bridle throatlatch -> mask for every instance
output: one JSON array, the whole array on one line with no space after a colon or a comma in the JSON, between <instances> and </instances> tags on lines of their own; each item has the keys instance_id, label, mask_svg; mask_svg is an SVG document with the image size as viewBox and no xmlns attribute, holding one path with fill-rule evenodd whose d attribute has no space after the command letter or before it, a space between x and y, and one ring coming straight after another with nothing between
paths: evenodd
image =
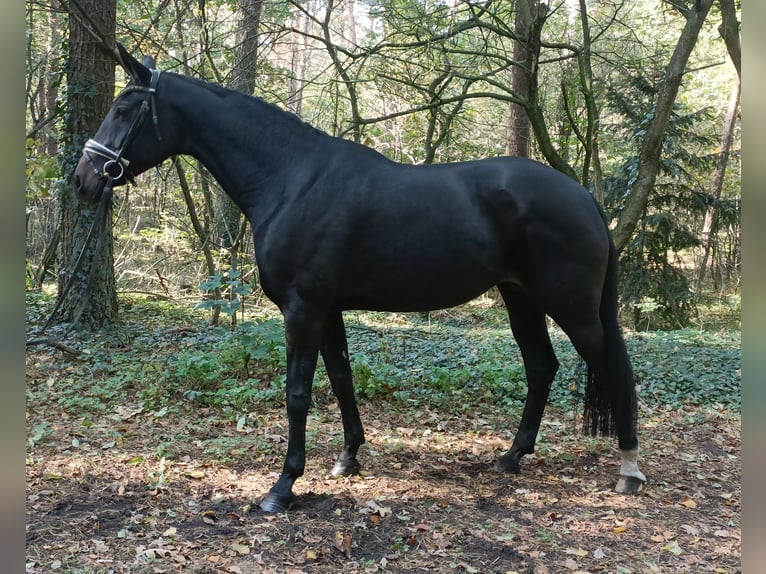
<instances>
[{"instance_id":1,"label":"bridle throatlatch","mask_svg":"<svg viewBox=\"0 0 766 574\"><path fill-rule=\"evenodd\" d=\"M124 137L119 149L115 150L93 139L88 139L83 148L83 153L94 172L100 179L118 180L124 176L130 181L134 181L132 175L126 171L129 167L131 161L124 156L124 151L144 121L146 115L150 110L157 140L161 142L158 120L154 95L160 74L160 70L151 69L151 78L149 86L128 86L120 95L134 91L141 91L147 94L141 104L139 112ZM107 160L99 170L93 159L93 155L99 156Z\"/></svg>"}]
</instances>

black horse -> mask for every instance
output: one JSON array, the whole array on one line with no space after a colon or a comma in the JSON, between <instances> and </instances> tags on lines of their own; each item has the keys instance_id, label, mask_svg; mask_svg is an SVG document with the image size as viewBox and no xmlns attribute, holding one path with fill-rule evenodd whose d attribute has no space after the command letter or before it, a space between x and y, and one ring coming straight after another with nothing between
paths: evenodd
<instances>
[{"instance_id":1,"label":"black horse","mask_svg":"<svg viewBox=\"0 0 766 574\"><path fill-rule=\"evenodd\" d=\"M259 504L267 512L285 512L294 501L293 482L304 473L306 424L316 363L320 352L339 405L344 429L344 447L331 472L337 476L360 472L357 453L365 438L355 399L342 311L352 309L408 312L439 309L465 303L496 285L507 307L512 331L523 355L528 391L522 419L510 450L498 459L497 470L518 472L522 455L532 453L551 384L559 366L546 328L546 314L562 328L589 367L584 427L590 432L617 436L623 460L616 489L625 493L638 491L646 479L637 467L636 392L630 364L617 320L616 254L602 211L587 190L558 171L528 159L504 157L449 164L413 166L394 163L370 148L315 130L295 116L257 98L196 79L155 69L150 57L142 64L118 45L121 64L132 80L118 97L92 140L87 141L75 175L76 192L86 201L99 201L107 183L119 185L176 154L189 154L203 163L251 222L261 287L283 313L287 354L286 404L289 421L288 445L282 475Z\"/></svg>"}]
</instances>

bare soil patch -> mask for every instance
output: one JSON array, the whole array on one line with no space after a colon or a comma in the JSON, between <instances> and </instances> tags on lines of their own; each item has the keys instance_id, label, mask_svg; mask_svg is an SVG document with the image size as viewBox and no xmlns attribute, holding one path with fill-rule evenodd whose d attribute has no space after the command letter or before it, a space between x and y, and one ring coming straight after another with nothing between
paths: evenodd
<instances>
[{"instance_id":1,"label":"bare soil patch","mask_svg":"<svg viewBox=\"0 0 766 574\"><path fill-rule=\"evenodd\" d=\"M740 418L721 409L644 409L641 420L642 468L650 482L640 494L626 497L612 492L619 460L612 441L581 436L570 414L547 411L536 454L525 457L521 475L503 475L491 470L498 455L510 445L519 414L477 409L470 417L373 401L360 404L368 441L361 453L364 475L334 480L328 472L341 444L339 416L333 403L321 399L310 414L307 474L295 485L300 500L288 514L267 515L256 504L275 480L282 463L287 418L279 407L249 414L247 425L239 427L214 412L187 407L174 413L146 412L138 405L121 405L113 412L91 419L71 418L51 405L32 405L26 414L30 436L47 420L47 432L29 444L27 459L27 572L206 573L467 572L471 573L694 572L736 573L740 571ZM31 386L46 384L48 376L31 368L27 379Z\"/></svg>"}]
</instances>

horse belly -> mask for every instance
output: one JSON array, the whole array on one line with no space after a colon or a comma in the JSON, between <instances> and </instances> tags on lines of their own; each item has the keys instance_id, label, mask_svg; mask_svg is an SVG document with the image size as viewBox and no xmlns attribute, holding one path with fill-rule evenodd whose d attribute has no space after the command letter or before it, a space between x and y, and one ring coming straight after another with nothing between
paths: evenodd
<instances>
[{"instance_id":1,"label":"horse belly","mask_svg":"<svg viewBox=\"0 0 766 574\"><path fill-rule=\"evenodd\" d=\"M344 309L359 309L400 312L424 311L447 308L465 303L481 295L499 282L514 281L513 273L484 256L469 257L454 256L447 260L439 258L408 258L394 261L368 260L366 268L344 274L344 280L338 291L337 305Z\"/></svg>"}]
</instances>

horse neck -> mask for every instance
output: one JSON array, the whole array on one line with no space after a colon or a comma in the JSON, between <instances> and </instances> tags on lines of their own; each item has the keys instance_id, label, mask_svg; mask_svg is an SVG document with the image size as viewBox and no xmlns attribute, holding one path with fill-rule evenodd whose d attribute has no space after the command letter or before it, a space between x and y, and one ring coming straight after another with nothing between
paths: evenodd
<instances>
[{"instance_id":1,"label":"horse neck","mask_svg":"<svg viewBox=\"0 0 766 574\"><path fill-rule=\"evenodd\" d=\"M275 182L284 181L284 174L292 170L291 159L303 157L319 133L288 113L259 99L236 92L180 76L188 84L174 89L178 101L175 106L179 124L184 126L185 149L181 152L195 157L207 168L238 207L253 221L254 213L266 214L270 211L268 203L280 200L272 191L281 191Z\"/></svg>"}]
</instances>

